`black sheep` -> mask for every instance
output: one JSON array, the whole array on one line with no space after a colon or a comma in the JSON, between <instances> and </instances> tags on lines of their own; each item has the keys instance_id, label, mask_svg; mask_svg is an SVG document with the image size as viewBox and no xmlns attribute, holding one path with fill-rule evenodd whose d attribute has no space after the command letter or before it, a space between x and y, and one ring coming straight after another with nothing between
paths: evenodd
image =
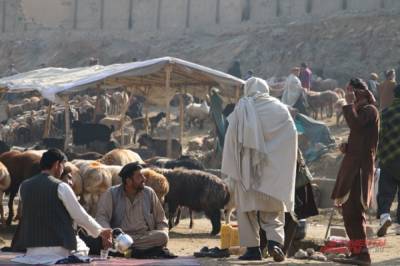
<instances>
[{"instance_id":1,"label":"black sheep","mask_svg":"<svg viewBox=\"0 0 400 266\"><path fill-rule=\"evenodd\" d=\"M136 137L138 132L146 129L146 124L151 126L150 127L151 131L151 135L153 135L154 130L158 125L159 122L165 117L166 117L166 113L165 112L161 112L156 115L149 118L148 117L148 122L145 117L141 117L135 118L132 120L132 122L134 129L134 133L133 140L134 138L134 143L136 143Z\"/></svg>"},{"instance_id":2,"label":"black sheep","mask_svg":"<svg viewBox=\"0 0 400 266\"><path fill-rule=\"evenodd\" d=\"M10 151L10 146L5 142L0 140L0 155L6 152Z\"/></svg>"},{"instance_id":3,"label":"black sheep","mask_svg":"<svg viewBox=\"0 0 400 266\"><path fill-rule=\"evenodd\" d=\"M110 128L104 125L95 123L83 123L79 121L74 121L72 125L73 141L74 145L87 145L92 142L96 141L105 142L109 142L111 137L111 133L114 131L114 127Z\"/></svg>"},{"instance_id":4,"label":"black sheep","mask_svg":"<svg viewBox=\"0 0 400 266\"><path fill-rule=\"evenodd\" d=\"M145 146L152 150L156 153L157 156L167 156L167 140L165 139L153 138L148 134L143 134L139 137L138 142L140 146L140 147ZM173 158L177 158L181 155L182 151L182 147L178 140L176 139L172 139L171 142L171 157Z\"/></svg>"},{"instance_id":5,"label":"black sheep","mask_svg":"<svg viewBox=\"0 0 400 266\"><path fill-rule=\"evenodd\" d=\"M169 227L172 228L174 216L179 206L184 206L198 212L204 211L207 218L209 218L212 224L212 229L211 234L215 235L220 232L221 224L221 211L228 202L230 198L228 187L220 178L211 174L197 170L189 170L180 168L170 169L166 169L154 168L155 171L164 175L167 179L171 188L165 198L165 201L168 205L168 211Z\"/></svg>"}]
</instances>

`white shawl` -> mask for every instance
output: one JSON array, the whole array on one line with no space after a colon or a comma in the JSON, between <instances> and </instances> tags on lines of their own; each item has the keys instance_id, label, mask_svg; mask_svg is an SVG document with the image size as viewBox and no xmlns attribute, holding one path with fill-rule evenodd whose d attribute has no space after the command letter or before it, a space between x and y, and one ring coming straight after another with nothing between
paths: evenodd
<instances>
[{"instance_id":1,"label":"white shawl","mask_svg":"<svg viewBox=\"0 0 400 266\"><path fill-rule=\"evenodd\" d=\"M287 79L284 87L284 91L282 97L282 102L287 105L293 107L296 103L303 91L303 90L300 79L296 76L294 74L290 74Z\"/></svg>"},{"instance_id":2,"label":"white shawl","mask_svg":"<svg viewBox=\"0 0 400 266\"><path fill-rule=\"evenodd\" d=\"M246 192L254 190L273 197L284 202L287 210L291 211L294 206L294 190L297 149L297 137L294 123L286 106L273 97L269 96L269 89L267 84L263 79L251 78L245 84L245 95L237 104L234 111L228 118L229 125L226 136L226 141L224 147L221 171L241 184Z\"/></svg>"}]
</instances>

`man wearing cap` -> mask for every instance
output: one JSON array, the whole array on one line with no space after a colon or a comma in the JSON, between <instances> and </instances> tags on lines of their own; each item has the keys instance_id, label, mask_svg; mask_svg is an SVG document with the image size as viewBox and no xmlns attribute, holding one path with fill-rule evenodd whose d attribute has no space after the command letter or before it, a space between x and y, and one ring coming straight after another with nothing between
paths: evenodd
<instances>
[{"instance_id":1,"label":"man wearing cap","mask_svg":"<svg viewBox=\"0 0 400 266\"><path fill-rule=\"evenodd\" d=\"M386 76L386 80L380 85L378 91L379 89L380 104L379 109L382 110L386 108L392 104L394 97L394 90L396 86L396 74L394 69L393 69L386 71L385 76Z\"/></svg>"},{"instance_id":2,"label":"man wearing cap","mask_svg":"<svg viewBox=\"0 0 400 266\"><path fill-rule=\"evenodd\" d=\"M299 78L301 82L303 88L304 88L310 91L311 87L312 71L309 68L307 64L303 62L301 65L301 68Z\"/></svg>"},{"instance_id":3,"label":"man wearing cap","mask_svg":"<svg viewBox=\"0 0 400 266\"><path fill-rule=\"evenodd\" d=\"M339 259L338 262L355 264L360 265L369 265L371 262L370 256L366 242L366 221L365 212L368 208L371 201L375 158L378 141L379 123L379 114L375 105L375 100L372 94L367 88L365 82L360 79L352 79L348 85L345 98L348 104L343 107L343 115L350 129L350 133L347 143L341 145L341 150L345 155L342 162L331 197L334 201L335 206L341 208L346 232L350 240L350 248L351 256L343 259Z\"/></svg>"},{"instance_id":4,"label":"man wearing cap","mask_svg":"<svg viewBox=\"0 0 400 266\"><path fill-rule=\"evenodd\" d=\"M163 209L161 203L152 188L145 186L145 177L141 174L142 166L137 163L129 163L123 167L119 175L122 179L122 183L107 190L100 198L97 209L96 219L102 226L114 228L120 228L134 240L132 252L132 257L137 258L151 258L155 257L164 258L172 258L176 257L165 248L169 240L168 233L168 223Z\"/></svg>"},{"instance_id":5,"label":"man wearing cap","mask_svg":"<svg viewBox=\"0 0 400 266\"><path fill-rule=\"evenodd\" d=\"M306 101L305 89L302 86L301 82L299 78L300 72L300 68L296 67L292 68L291 73L288 77L284 86L284 89L282 97L282 102L285 104L295 108L298 109L299 112L303 114L307 114L306 107L307 104Z\"/></svg>"},{"instance_id":6,"label":"man wearing cap","mask_svg":"<svg viewBox=\"0 0 400 266\"><path fill-rule=\"evenodd\" d=\"M16 262L31 264L53 264L71 255L71 251L79 251L76 244L81 240L77 238L74 229L74 223L84 228L88 234L94 237L100 237L105 247L111 247L111 229L108 227L101 227L83 208L78 202L76 197L70 186L60 180L62 174L64 170L64 165L67 160L66 156L58 149L51 149L44 153L40 161L41 173L23 182L20 188L21 208L22 208L20 224L14 237L12 245L15 250L27 250L26 255L12 259Z\"/></svg>"}]
</instances>

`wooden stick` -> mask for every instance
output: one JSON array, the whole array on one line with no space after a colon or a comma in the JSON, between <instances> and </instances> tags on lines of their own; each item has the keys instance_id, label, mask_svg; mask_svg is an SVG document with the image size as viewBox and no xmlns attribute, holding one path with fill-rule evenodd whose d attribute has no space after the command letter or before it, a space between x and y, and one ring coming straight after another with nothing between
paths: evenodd
<instances>
[{"instance_id":1,"label":"wooden stick","mask_svg":"<svg viewBox=\"0 0 400 266\"><path fill-rule=\"evenodd\" d=\"M147 97L148 99L149 88L145 88L145 92L144 92L146 100L144 103L145 115L145 130L148 135L149 133L149 117L148 110L149 112L148 107L148 102Z\"/></svg>"},{"instance_id":2,"label":"wooden stick","mask_svg":"<svg viewBox=\"0 0 400 266\"><path fill-rule=\"evenodd\" d=\"M65 136L64 151L66 151L68 147L69 143L70 127L70 112L69 99L67 96L64 98L65 114Z\"/></svg>"},{"instance_id":3,"label":"wooden stick","mask_svg":"<svg viewBox=\"0 0 400 266\"><path fill-rule=\"evenodd\" d=\"M240 98L240 88L242 87L238 86L236 88L236 102L238 102Z\"/></svg>"},{"instance_id":4,"label":"wooden stick","mask_svg":"<svg viewBox=\"0 0 400 266\"><path fill-rule=\"evenodd\" d=\"M124 139L123 135L124 131L124 126L125 122L126 112L127 112L131 102L134 96L134 88L128 88L128 91L130 91L130 95L129 98L128 103L124 106L123 107L120 120L120 124L121 142L121 146L125 145L124 144Z\"/></svg>"},{"instance_id":5,"label":"wooden stick","mask_svg":"<svg viewBox=\"0 0 400 266\"><path fill-rule=\"evenodd\" d=\"M51 116L52 106L52 102L50 102L48 106L47 115L46 124L45 122L45 127L43 135L43 138L48 138L50 134L51 128Z\"/></svg>"},{"instance_id":6,"label":"wooden stick","mask_svg":"<svg viewBox=\"0 0 400 266\"><path fill-rule=\"evenodd\" d=\"M100 92L101 87L100 84L97 84L96 88L97 92L95 108L92 120L92 123L95 123L96 121L96 117L98 112L100 108L100 94L101 90Z\"/></svg>"},{"instance_id":7,"label":"wooden stick","mask_svg":"<svg viewBox=\"0 0 400 266\"><path fill-rule=\"evenodd\" d=\"M167 157L171 157L172 153L172 141L171 136L170 117L170 106L169 97L166 97L166 114L167 134ZM167 95L170 91L170 83L172 68L172 66L168 65L165 70L166 72L166 84L165 84Z\"/></svg>"},{"instance_id":8,"label":"wooden stick","mask_svg":"<svg viewBox=\"0 0 400 266\"><path fill-rule=\"evenodd\" d=\"M180 121L180 143L183 148L183 144L184 126L184 102L183 91L184 90L180 89L179 105L180 111L180 117L179 115Z\"/></svg>"}]
</instances>

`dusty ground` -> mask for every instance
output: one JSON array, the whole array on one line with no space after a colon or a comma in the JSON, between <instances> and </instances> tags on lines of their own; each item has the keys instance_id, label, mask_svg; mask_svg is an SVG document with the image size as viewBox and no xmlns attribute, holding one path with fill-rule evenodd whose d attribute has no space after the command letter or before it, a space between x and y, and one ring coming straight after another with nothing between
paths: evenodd
<instances>
[{"instance_id":1,"label":"dusty ground","mask_svg":"<svg viewBox=\"0 0 400 266\"><path fill-rule=\"evenodd\" d=\"M183 219L179 225L171 231L170 236L169 248L175 253L182 256L190 255L199 250L204 246L212 247L219 246L219 237L210 236L211 226L210 222L205 218L200 218L195 220L195 224L193 229L189 229L189 219ZM392 226L386 238L385 246L379 250L372 250L372 258L375 265L400 265L400 236L396 236L394 230L396 227ZM322 210L320 215L309 219L309 225L306 240L311 241L322 245L328 222L329 210ZM313 164L311 168L316 176L321 176L334 177L340 164L339 155L337 151L333 150L328 156L328 159L324 158L318 162ZM237 260L237 255L227 259L200 259L201 265L255 265L275 264L271 259L267 259L262 262L249 264L246 262L241 262ZM339 142L345 141L348 133L347 127L340 127L332 126L334 120L325 121L330 125L332 132ZM0 246L9 245L16 225L9 228L0 227L0 242ZM320 264L330 265L333 263L327 262L322 263L314 261L304 260L297 260L290 258L280 265L297 265L302 264L313 265ZM185 132L185 144L189 140L196 134L204 135L211 127L206 127L202 130L196 130L189 132ZM368 222L375 230L378 225L374 216L369 216ZM340 214L335 214L334 219L334 224L338 226L342 226ZM396 210L397 204L396 202L393 207L393 212ZM3 244L1 238L4 239Z\"/></svg>"}]
</instances>

